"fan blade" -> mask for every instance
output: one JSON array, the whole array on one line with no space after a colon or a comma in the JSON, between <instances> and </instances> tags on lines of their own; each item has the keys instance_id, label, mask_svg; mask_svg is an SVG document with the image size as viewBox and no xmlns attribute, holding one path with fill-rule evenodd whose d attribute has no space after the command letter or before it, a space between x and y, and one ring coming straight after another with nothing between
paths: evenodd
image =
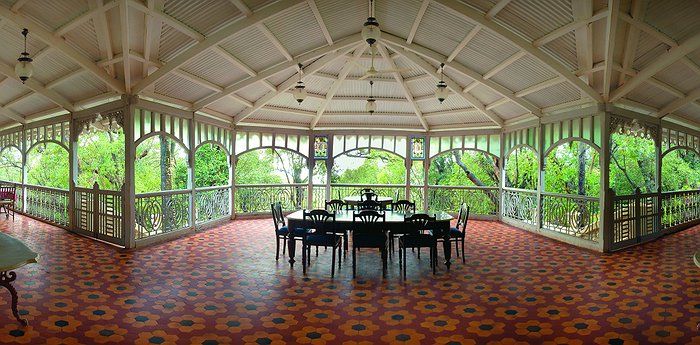
<instances>
[{"instance_id":1,"label":"fan blade","mask_svg":"<svg viewBox=\"0 0 700 345\"><path fill-rule=\"evenodd\" d=\"M375 75L366 74L357 79L359 80L363 80L370 77L374 76Z\"/></svg>"}]
</instances>

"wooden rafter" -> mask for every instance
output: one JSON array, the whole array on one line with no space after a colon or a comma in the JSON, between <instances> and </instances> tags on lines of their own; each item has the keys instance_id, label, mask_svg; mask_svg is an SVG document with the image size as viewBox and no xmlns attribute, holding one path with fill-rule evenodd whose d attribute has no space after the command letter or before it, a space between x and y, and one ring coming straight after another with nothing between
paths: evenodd
<instances>
[{"instance_id":1,"label":"wooden rafter","mask_svg":"<svg viewBox=\"0 0 700 345\"><path fill-rule=\"evenodd\" d=\"M515 92L515 97L523 97L530 94L549 87L565 82L564 78L560 77L556 77L551 79L550 79L537 84L531 86L519 91Z\"/></svg>"},{"instance_id":2,"label":"wooden rafter","mask_svg":"<svg viewBox=\"0 0 700 345\"><path fill-rule=\"evenodd\" d=\"M479 32L481 30L481 26L477 25L475 25L465 37L449 55L446 60L448 63L452 61L466 46Z\"/></svg>"},{"instance_id":3,"label":"wooden rafter","mask_svg":"<svg viewBox=\"0 0 700 345\"><path fill-rule=\"evenodd\" d=\"M154 38L160 38L162 31L162 22L157 17L144 13L144 30L143 55L145 60L142 64L142 76L147 76L151 66L149 62L151 57ZM164 5L163 0L147 0L147 8L152 11L159 10L157 11L162 11Z\"/></svg>"},{"instance_id":4,"label":"wooden rafter","mask_svg":"<svg viewBox=\"0 0 700 345\"><path fill-rule=\"evenodd\" d=\"M461 3L447 0L435 0L434 3L439 4L449 11L458 15L472 22L476 23L493 32L518 48L525 51L536 59L540 61L543 65L557 74L565 78L575 87L599 103L603 102L601 95L590 86L576 76L559 62L534 46L520 36L506 29L482 15L477 11Z\"/></svg>"},{"instance_id":5,"label":"wooden rafter","mask_svg":"<svg viewBox=\"0 0 700 345\"><path fill-rule=\"evenodd\" d=\"M697 88L691 92L685 97L676 100L672 102L665 106L656 113L655 116L661 118L681 108L687 104L695 101L700 99L700 88Z\"/></svg>"},{"instance_id":6,"label":"wooden rafter","mask_svg":"<svg viewBox=\"0 0 700 345\"><path fill-rule=\"evenodd\" d=\"M639 39L639 29L633 25L629 25L627 32L621 65L623 69L631 68ZM632 16L637 19L641 18L645 15L647 0L638 0L633 2L632 3ZM624 73L620 73L617 85L622 85L626 79L626 75Z\"/></svg>"},{"instance_id":7,"label":"wooden rafter","mask_svg":"<svg viewBox=\"0 0 700 345\"><path fill-rule=\"evenodd\" d=\"M604 18L608 15L608 10L609 9L605 8L598 11L591 16L583 17L585 18L576 19L572 22L553 31L533 41L533 45L536 47L540 47L558 38L563 36L572 31ZM585 0L580 2L585 4Z\"/></svg>"},{"instance_id":8,"label":"wooden rafter","mask_svg":"<svg viewBox=\"0 0 700 345\"><path fill-rule=\"evenodd\" d=\"M684 57L691 52L700 48L700 34L696 34L678 46L671 49L659 57L653 62L648 65L635 76L629 80L624 84L611 92L609 101L613 102L625 96L635 88L662 70Z\"/></svg>"},{"instance_id":9,"label":"wooden rafter","mask_svg":"<svg viewBox=\"0 0 700 345\"><path fill-rule=\"evenodd\" d=\"M593 63L592 30L590 25L586 25L582 27L575 27L574 34L576 42L576 48L577 64L580 70L587 71L586 73L576 74L577 76L581 76L583 81L590 85L590 81L591 73L593 73ZM572 8L575 21L580 20L584 20L593 16L593 5L592 0L572 1ZM604 63L602 67L604 70Z\"/></svg>"},{"instance_id":10,"label":"wooden rafter","mask_svg":"<svg viewBox=\"0 0 700 345\"><path fill-rule=\"evenodd\" d=\"M512 0L500 0L486 13L485 17L489 19L493 19L501 10L509 4Z\"/></svg>"},{"instance_id":11,"label":"wooden rafter","mask_svg":"<svg viewBox=\"0 0 700 345\"><path fill-rule=\"evenodd\" d=\"M351 72L354 65L367 48L367 45L362 45L356 49L352 57L348 60L346 62L339 73L338 77L326 94L325 98L320 106L319 106L314 118L311 122L310 129L314 129L314 128L320 119L338 90L345 79L350 72Z\"/></svg>"},{"instance_id":12,"label":"wooden rafter","mask_svg":"<svg viewBox=\"0 0 700 345\"><path fill-rule=\"evenodd\" d=\"M411 29L407 38L407 43L412 43L421 21L431 1L432 0L423 0L422 4L414 21Z\"/></svg>"},{"instance_id":13,"label":"wooden rafter","mask_svg":"<svg viewBox=\"0 0 700 345\"><path fill-rule=\"evenodd\" d=\"M490 79L484 79L481 74L459 63L453 61L445 64L445 66L454 70L476 81L461 90L460 94L467 94L473 88L481 84L491 89L501 95L508 98L516 104L537 116L541 116L541 112L539 108L526 100L515 96L513 91ZM414 43L409 45L402 39L387 33L382 35L382 41L400 48L408 50L439 63L445 60L446 57L429 49ZM437 74L437 69L432 73L428 73L433 76Z\"/></svg>"},{"instance_id":14,"label":"wooden rafter","mask_svg":"<svg viewBox=\"0 0 700 345\"><path fill-rule=\"evenodd\" d=\"M292 78L289 78L279 86L277 91L271 91L256 101L253 106L246 109L234 117L234 123L239 123L267 104L275 97L282 92L284 92L296 83L296 79ZM306 67L305 68L305 73L312 74L335 60L344 56L349 52L355 49L356 45L349 47L344 47L338 51L327 54Z\"/></svg>"},{"instance_id":15,"label":"wooden rafter","mask_svg":"<svg viewBox=\"0 0 700 345\"><path fill-rule=\"evenodd\" d=\"M26 124L26 119L20 114L10 109L5 106L0 106L0 116L16 121L22 124Z\"/></svg>"},{"instance_id":16,"label":"wooden rafter","mask_svg":"<svg viewBox=\"0 0 700 345\"><path fill-rule=\"evenodd\" d=\"M513 63L528 54L523 51L518 51L496 66L484 74L483 77L485 79L489 79L493 76Z\"/></svg>"},{"instance_id":17,"label":"wooden rafter","mask_svg":"<svg viewBox=\"0 0 700 345\"><path fill-rule=\"evenodd\" d=\"M103 12L97 16L97 20L92 20L95 28L100 55L103 60L110 61L114 59L115 55L113 51L111 42L109 28L107 24L107 19L106 12ZM110 63L106 65L111 76L116 76L114 65ZM91 1L89 3L90 8L94 8L103 4L101 0ZM99 67L103 65L98 63ZM115 62L120 62L121 60Z\"/></svg>"},{"instance_id":18,"label":"wooden rafter","mask_svg":"<svg viewBox=\"0 0 700 345\"><path fill-rule=\"evenodd\" d=\"M503 120L490 110L487 110L483 104L475 97L467 93L463 93L461 87L448 76L443 76L443 79L447 85L447 86L453 93L462 98L471 104L498 126L503 127ZM435 67L430 64L411 51L406 50L402 51L397 49L397 53L402 55L410 61L420 67L425 72L437 79L441 77L438 73Z\"/></svg>"},{"instance_id":19,"label":"wooden rafter","mask_svg":"<svg viewBox=\"0 0 700 345\"><path fill-rule=\"evenodd\" d=\"M307 61L312 60L329 53L355 45L363 39L359 33L337 41L331 46L327 46L322 48L299 56L293 61L286 61L269 68L241 81L235 83L224 88L223 92L212 95L198 101L194 105L195 109L199 109L213 103L229 94L236 92L244 88L259 82L263 81L267 78L297 65L296 61ZM277 87L275 90L284 91L286 88Z\"/></svg>"},{"instance_id":20,"label":"wooden rafter","mask_svg":"<svg viewBox=\"0 0 700 345\"><path fill-rule=\"evenodd\" d=\"M99 79L117 92L124 93L125 91L123 85L113 78L88 58L67 44L62 38L55 36L41 25L19 14L15 13L4 7L0 6L0 16L8 20L13 22L20 27L28 28L33 35L48 45L64 54L73 61L93 74Z\"/></svg>"},{"instance_id":21,"label":"wooden rafter","mask_svg":"<svg viewBox=\"0 0 700 345\"><path fill-rule=\"evenodd\" d=\"M121 40L122 54L129 54L130 50L130 44L129 35L130 31L128 17L129 7L127 3L130 0L124 0L120 5L121 36ZM129 55L126 55L122 62L123 68L124 87L125 93L130 94L131 92L131 67Z\"/></svg>"},{"instance_id":22,"label":"wooden rafter","mask_svg":"<svg viewBox=\"0 0 700 345\"><path fill-rule=\"evenodd\" d=\"M9 9L13 12L17 12L30 0L18 0L12 5L13 6Z\"/></svg>"},{"instance_id":23,"label":"wooden rafter","mask_svg":"<svg viewBox=\"0 0 700 345\"><path fill-rule=\"evenodd\" d=\"M333 44L333 40L327 27L322 17L314 0L307 0L307 2L314 15L315 18L329 46Z\"/></svg>"},{"instance_id":24,"label":"wooden rafter","mask_svg":"<svg viewBox=\"0 0 700 345\"><path fill-rule=\"evenodd\" d=\"M286 48L272 32L268 29L266 25L262 23L258 23L257 26L258 28L263 34L267 38L288 61L292 61L293 57Z\"/></svg>"},{"instance_id":25,"label":"wooden rafter","mask_svg":"<svg viewBox=\"0 0 700 345\"><path fill-rule=\"evenodd\" d=\"M394 78L398 84L404 96L413 108L414 112L422 126L426 131L430 130L429 126L427 122L424 118L421 110L417 103L413 98L413 96L410 90L404 81L403 78L399 72L395 71L391 73ZM395 63L390 59L390 55L382 43L377 45L380 54L384 57L386 62L390 69L397 69Z\"/></svg>"},{"instance_id":26,"label":"wooden rafter","mask_svg":"<svg viewBox=\"0 0 700 345\"><path fill-rule=\"evenodd\" d=\"M616 42L620 2L619 0L609 0L609 13L606 19L606 27L607 27L605 39L605 57L606 65L604 70L603 85L603 99L608 100L612 86L614 58L614 53Z\"/></svg>"},{"instance_id":27,"label":"wooden rafter","mask_svg":"<svg viewBox=\"0 0 700 345\"><path fill-rule=\"evenodd\" d=\"M118 6L118 2L114 0L110 2L105 4L101 3L96 4L96 6L90 8L90 10L86 12L74 19L58 28L54 33L54 34L58 36L62 36L74 29L94 18Z\"/></svg>"},{"instance_id":28,"label":"wooden rafter","mask_svg":"<svg viewBox=\"0 0 700 345\"><path fill-rule=\"evenodd\" d=\"M199 42L204 40L205 36L180 21L161 11L160 10L152 9L138 1L134 0L126 0L129 7L131 7L144 13L158 18L159 20L172 27L178 31L186 35Z\"/></svg>"},{"instance_id":29,"label":"wooden rafter","mask_svg":"<svg viewBox=\"0 0 700 345\"><path fill-rule=\"evenodd\" d=\"M164 66L142 80L132 88L133 93L138 93L156 82L174 70L180 67L196 57L203 52L210 49L232 35L275 15L284 12L292 10L300 4L305 2L305 0L285 0L287 1L277 2L256 12L249 17L236 21L206 38L175 57Z\"/></svg>"},{"instance_id":30,"label":"wooden rafter","mask_svg":"<svg viewBox=\"0 0 700 345\"><path fill-rule=\"evenodd\" d=\"M244 63L239 59L229 52L225 50L219 46L214 46L213 51L217 53L222 57L234 65L242 70L251 77L255 77L257 74L257 72ZM276 90L276 87L266 80L262 80L263 85L272 91Z\"/></svg>"},{"instance_id":31,"label":"wooden rafter","mask_svg":"<svg viewBox=\"0 0 700 345\"><path fill-rule=\"evenodd\" d=\"M678 46L678 42L668 36L652 26L640 20L636 17L632 17L624 13L620 13L620 19L624 20L636 28L658 39L668 46L673 47Z\"/></svg>"},{"instance_id":32,"label":"wooden rafter","mask_svg":"<svg viewBox=\"0 0 700 345\"><path fill-rule=\"evenodd\" d=\"M45 84L45 87L50 89L73 78L88 72L86 70L82 69L77 69L79 70L72 71Z\"/></svg>"},{"instance_id":33,"label":"wooden rafter","mask_svg":"<svg viewBox=\"0 0 700 345\"><path fill-rule=\"evenodd\" d=\"M24 86L32 90L41 95L50 101L60 106L69 111L74 111L74 105L64 97L52 90L47 88L42 84L35 79L31 78L25 82ZM21 82L15 73L14 68L4 63L0 63L0 73L19 82Z\"/></svg>"},{"instance_id":34,"label":"wooden rafter","mask_svg":"<svg viewBox=\"0 0 700 345\"><path fill-rule=\"evenodd\" d=\"M252 15L253 13L251 9L241 0L230 0L232 4L238 8L240 12L244 14L244 16L248 17Z\"/></svg>"}]
</instances>

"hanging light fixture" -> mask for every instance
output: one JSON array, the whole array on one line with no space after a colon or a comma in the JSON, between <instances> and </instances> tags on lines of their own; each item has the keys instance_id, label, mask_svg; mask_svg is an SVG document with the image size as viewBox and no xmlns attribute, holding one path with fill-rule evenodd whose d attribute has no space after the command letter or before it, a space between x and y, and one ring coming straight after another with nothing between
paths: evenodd
<instances>
[{"instance_id":1,"label":"hanging light fixture","mask_svg":"<svg viewBox=\"0 0 700 345\"><path fill-rule=\"evenodd\" d=\"M376 100L374 99L372 91L373 87L373 81L371 80L369 81L370 87L370 95L365 106L366 110L369 114L373 114L376 110Z\"/></svg>"},{"instance_id":2,"label":"hanging light fixture","mask_svg":"<svg viewBox=\"0 0 700 345\"><path fill-rule=\"evenodd\" d=\"M22 31L22 35L24 36L24 51L19 55L18 62L15 66L15 72L23 84L32 76L33 72L33 67L31 63L33 59L29 57L27 50L26 44L27 40L28 29L24 28Z\"/></svg>"},{"instance_id":3,"label":"hanging light fixture","mask_svg":"<svg viewBox=\"0 0 700 345\"><path fill-rule=\"evenodd\" d=\"M298 73L299 79L296 85L292 91L292 93L295 99L298 103L299 104L301 104L307 96L307 92L305 88L304 84L301 78L302 78L302 70L303 66L300 62L298 65L299 70Z\"/></svg>"},{"instance_id":4,"label":"hanging light fixture","mask_svg":"<svg viewBox=\"0 0 700 345\"><path fill-rule=\"evenodd\" d=\"M374 16L374 9L373 0L370 0L369 16L364 24L364 26L361 33L364 40L371 46L378 41L381 35L381 31L377 20Z\"/></svg>"},{"instance_id":5,"label":"hanging light fixture","mask_svg":"<svg viewBox=\"0 0 700 345\"><path fill-rule=\"evenodd\" d=\"M442 104L448 96L449 92L447 88L447 84L444 81L444 74L443 76L444 68L444 63L441 63L440 76L441 76L440 80L436 86L437 88L435 92L435 95L439 102Z\"/></svg>"}]
</instances>

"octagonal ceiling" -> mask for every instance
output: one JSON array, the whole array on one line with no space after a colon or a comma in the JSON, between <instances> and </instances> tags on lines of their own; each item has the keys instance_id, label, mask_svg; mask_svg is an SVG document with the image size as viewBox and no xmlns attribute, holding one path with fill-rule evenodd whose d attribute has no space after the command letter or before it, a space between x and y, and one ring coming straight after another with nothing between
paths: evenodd
<instances>
[{"instance_id":1,"label":"octagonal ceiling","mask_svg":"<svg viewBox=\"0 0 700 345\"><path fill-rule=\"evenodd\" d=\"M5 48L0 51L0 122L6 126L75 111L128 94L156 100L232 122L235 126L274 126L307 129L384 128L425 132L469 128L495 128L587 105L611 102L653 116L697 126L700 121L700 24L700 2L693 0L609 0L374 0L200 0L1 0L0 5L0 40ZM15 76L13 67L23 47L21 28L29 28L28 50L34 59L34 75L23 85ZM359 34L372 5L383 34L372 50ZM298 80L297 63L301 63L308 97L299 105L290 92ZM444 79L451 93L442 104L433 95L444 63ZM373 80L372 95L377 101L377 111L370 115L364 107L370 94L369 80ZM365 77L372 64L382 73Z\"/></svg>"}]
</instances>

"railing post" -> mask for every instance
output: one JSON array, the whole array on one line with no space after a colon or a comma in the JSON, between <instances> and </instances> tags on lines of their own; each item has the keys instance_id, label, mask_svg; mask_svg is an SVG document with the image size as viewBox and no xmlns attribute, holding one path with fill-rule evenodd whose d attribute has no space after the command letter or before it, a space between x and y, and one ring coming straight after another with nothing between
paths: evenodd
<instances>
[{"instance_id":1,"label":"railing post","mask_svg":"<svg viewBox=\"0 0 700 345\"><path fill-rule=\"evenodd\" d=\"M93 229L94 237L97 238L100 232L99 225L99 186L96 181L93 185L92 194L93 192Z\"/></svg>"},{"instance_id":2,"label":"railing post","mask_svg":"<svg viewBox=\"0 0 700 345\"><path fill-rule=\"evenodd\" d=\"M635 238L637 243L641 242L640 238L641 236L641 201L640 203L641 196L641 192L640 188L636 188L634 198L634 213L633 217L634 221Z\"/></svg>"}]
</instances>

